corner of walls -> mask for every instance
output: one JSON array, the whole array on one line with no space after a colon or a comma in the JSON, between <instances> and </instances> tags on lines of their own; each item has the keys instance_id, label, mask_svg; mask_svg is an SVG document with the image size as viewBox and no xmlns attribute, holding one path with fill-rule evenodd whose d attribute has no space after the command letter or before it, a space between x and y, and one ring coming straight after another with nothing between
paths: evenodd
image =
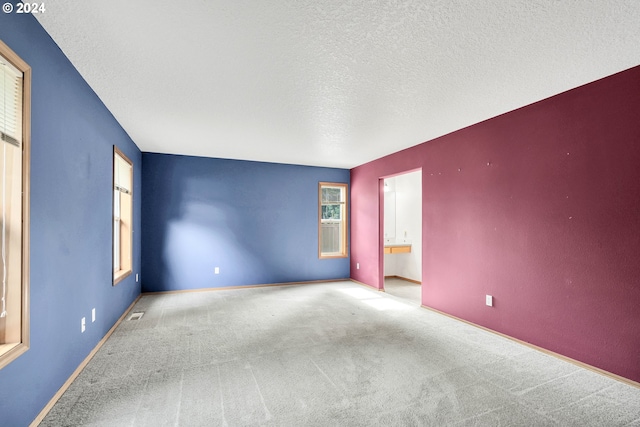
<instances>
[{"instance_id":1,"label":"corner of walls","mask_svg":"<svg viewBox=\"0 0 640 427\"><path fill-rule=\"evenodd\" d=\"M135 194L141 194L141 152L46 32L32 15L0 14L0 38L32 67L30 265L30 349L0 371L0 412L3 425L29 425L140 292L134 274L114 287L111 283L112 233L112 181L113 144L117 145L134 162L134 271L140 271L141 261L140 251L141 201ZM86 331L81 334L81 317L86 317ZM96 308L96 322L91 322L91 309Z\"/></svg>"}]
</instances>

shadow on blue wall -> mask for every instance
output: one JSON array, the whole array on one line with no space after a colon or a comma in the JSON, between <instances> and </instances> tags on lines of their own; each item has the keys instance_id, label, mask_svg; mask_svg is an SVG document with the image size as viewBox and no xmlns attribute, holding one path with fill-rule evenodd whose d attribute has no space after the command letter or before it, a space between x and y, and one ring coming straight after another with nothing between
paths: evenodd
<instances>
[{"instance_id":1,"label":"shadow on blue wall","mask_svg":"<svg viewBox=\"0 0 640 427\"><path fill-rule=\"evenodd\" d=\"M317 206L317 189L319 181L349 182L349 170L158 154L143 153L143 260L143 292L207 288L345 278L349 277L349 258L324 260L318 259ZM219 274L215 274L215 267L219 267Z\"/></svg>"}]
</instances>

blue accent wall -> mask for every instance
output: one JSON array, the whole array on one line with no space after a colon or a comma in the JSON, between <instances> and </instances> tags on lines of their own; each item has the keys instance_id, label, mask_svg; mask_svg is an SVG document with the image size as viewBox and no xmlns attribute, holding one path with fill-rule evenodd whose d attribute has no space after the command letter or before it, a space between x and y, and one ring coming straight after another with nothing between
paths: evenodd
<instances>
[{"instance_id":1,"label":"blue accent wall","mask_svg":"<svg viewBox=\"0 0 640 427\"><path fill-rule=\"evenodd\" d=\"M30 350L0 370L0 426L28 426L141 292L134 276L139 273L145 292L343 278L349 277L349 258L320 260L317 255L317 189L319 181L349 182L349 170L142 153L33 16L0 13L0 38L32 67L30 298ZM112 282L112 172L113 144L122 150L134 163L134 213L133 274L114 287ZM86 332L80 333L80 318L87 318ZM96 308L97 322L91 323L91 308ZM213 274L215 266L220 267L220 275Z\"/></svg>"},{"instance_id":2,"label":"blue accent wall","mask_svg":"<svg viewBox=\"0 0 640 427\"><path fill-rule=\"evenodd\" d=\"M30 322L31 344L27 352L0 370L0 426L26 426L31 422L139 294L140 288L133 275L112 287L112 152L114 143L134 162L134 243L133 271L139 273L141 264L140 220L141 204L141 153L112 115L33 16L0 13L0 38L32 67L31 225L30 290ZM87 328L83 334L80 330L82 316L87 319ZM91 310L96 307L97 322L91 323Z\"/></svg>"},{"instance_id":3,"label":"blue accent wall","mask_svg":"<svg viewBox=\"0 0 640 427\"><path fill-rule=\"evenodd\" d=\"M144 261L142 291L160 291L222 287L329 279L349 278L349 258L331 259L318 259L318 182L323 181L350 183L350 170L148 153L143 153L143 199L142 214L144 218L142 244ZM219 267L220 274L214 274L215 267Z\"/></svg>"}]
</instances>

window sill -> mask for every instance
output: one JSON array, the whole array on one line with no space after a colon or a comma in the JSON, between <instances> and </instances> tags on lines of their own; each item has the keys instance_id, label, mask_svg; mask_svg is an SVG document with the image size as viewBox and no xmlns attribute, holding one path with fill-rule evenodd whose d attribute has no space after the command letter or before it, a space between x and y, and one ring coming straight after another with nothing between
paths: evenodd
<instances>
[{"instance_id":1,"label":"window sill","mask_svg":"<svg viewBox=\"0 0 640 427\"><path fill-rule=\"evenodd\" d=\"M328 259L343 258L347 258L347 255L345 254L341 254L337 253L335 254L331 254L321 255L320 254L319 259Z\"/></svg>"},{"instance_id":2,"label":"window sill","mask_svg":"<svg viewBox=\"0 0 640 427\"><path fill-rule=\"evenodd\" d=\"M22 354L27 351L29 347L23 343L8 343L6 344L0 344L0 369L1 369L17 358Z\"/></svg>"},{"instance_id":3,"label":"window sill","mask_svg":"<svg viewBox=\"0 0 640 427\"><path fill-rule=\"evenodd\" d=\"M132 270L121 270L117 272L114 272L113 284L114 286L124 279L132 273Z\"/></svg>"}]
</instances>

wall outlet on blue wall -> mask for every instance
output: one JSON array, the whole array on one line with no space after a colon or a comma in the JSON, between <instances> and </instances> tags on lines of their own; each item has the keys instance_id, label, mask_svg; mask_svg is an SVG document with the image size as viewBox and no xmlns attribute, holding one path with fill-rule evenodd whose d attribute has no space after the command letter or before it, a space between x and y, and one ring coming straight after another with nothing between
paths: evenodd
<instances>
[{"instance_id":1,"label":"wall outlet on blue wall","mask_svg":"<svg viewBox=\"0 0 640 427\"><path fill-rule=\"evenodd\" d=\"M219 272L219 267L215 267L215 272L214 270L215 274L219 274L220 270Z\"/></svg>"}]
</instances>

